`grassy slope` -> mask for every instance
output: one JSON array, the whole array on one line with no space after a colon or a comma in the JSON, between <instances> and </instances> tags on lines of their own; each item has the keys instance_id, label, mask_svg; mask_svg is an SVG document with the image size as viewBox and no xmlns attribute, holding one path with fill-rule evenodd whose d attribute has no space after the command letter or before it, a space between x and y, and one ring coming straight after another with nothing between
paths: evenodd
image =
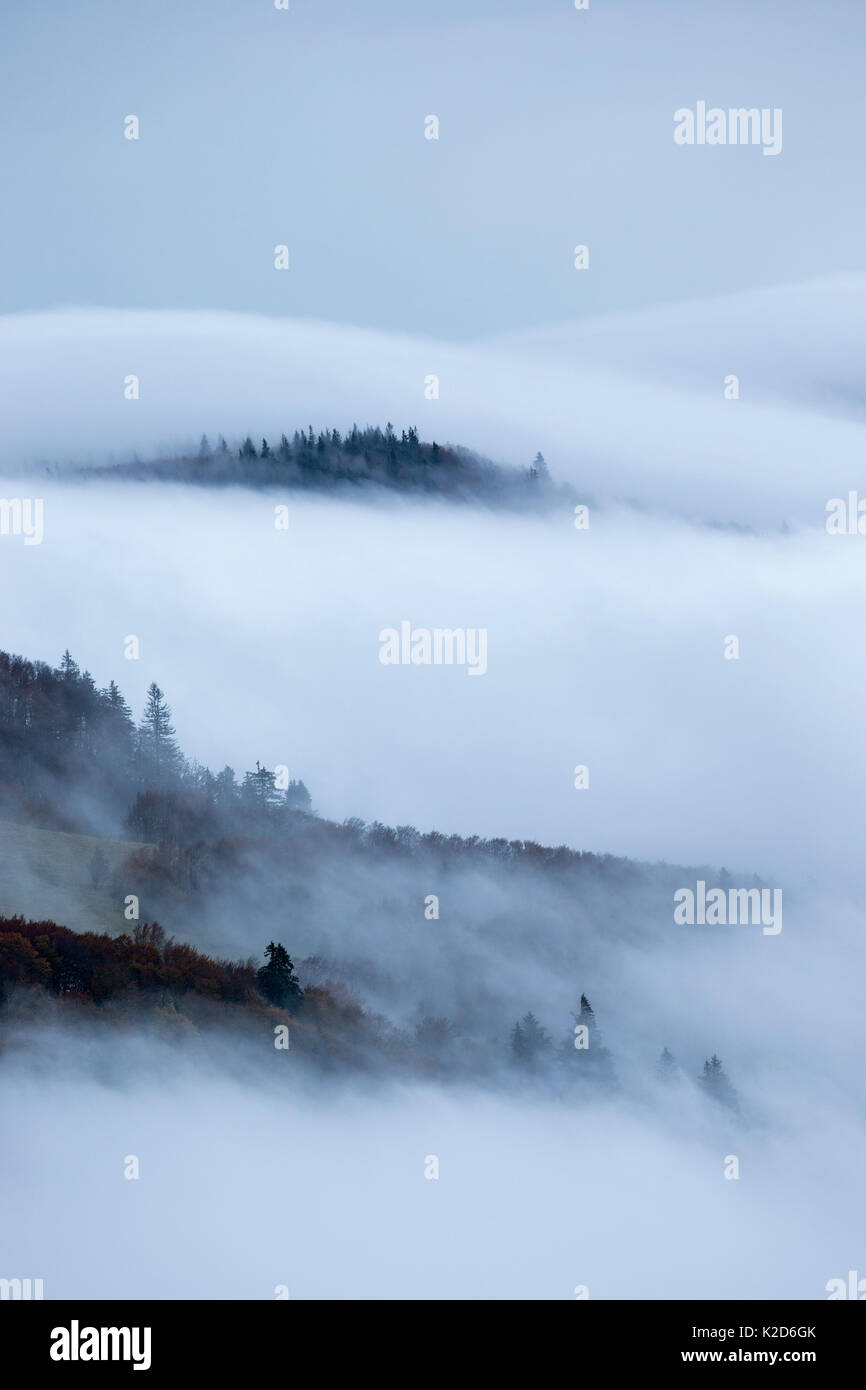
<instances>
[{"instance_id":1,"label":"grassy slope","mask_svg":"<svg viewBox=\"0 0 866 1390\"><path fill-rule=\"evenodd\" d=\"M117 935L131 927L124 919L122 897L115 897L105 882L98 890L91 887L89 865L95 849L100 846L109 866L107 879L118 869L127 856L142 846L138 842L104 839L42 829L0 820L0 916L20 915L33 920L51 920L79 931L92 930Z\"/></svg>"}]
</instances>

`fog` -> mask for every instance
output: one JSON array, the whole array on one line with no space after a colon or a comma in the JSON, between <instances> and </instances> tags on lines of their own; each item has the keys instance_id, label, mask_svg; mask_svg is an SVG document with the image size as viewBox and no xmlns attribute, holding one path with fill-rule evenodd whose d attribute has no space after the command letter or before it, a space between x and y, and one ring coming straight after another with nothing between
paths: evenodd
<instances>
[{"instance_id":1,"label":"fog","mask_svg":"<svg viewBox=\"0 0 866 1390\"><path fill-rule=\"evenodd\" d=\"M183 751L215 769L283 765L305 780L320 813L460 833L527 838L640 858L714 864L785 879L821 874L857 886L864 731L858 715L863 650L856 636L865 591L857 539L803 529L787 535L740 535L612 509L592 514L589 531L575 531L570 507L539 520L433 504L374 505L292 495L49 482L43 486L46 537L39 547L5 536L0 551L3 588L16 596L4 613L4 647L56 663L66 646L102 686L115 677L139 716L150 680L166 691ZM461 666L383 666L378 635L405 620L417 627L488 629L487 673L474 678ZM289 529L274 529L274 506L289 505ZM124 660L124 638L140 638L140 660ZM573 787L576 765L589 767L589 790ZM724 659L727 636L739 636L740 659Z\"/></svg>"},{"instance_id":2,"label":"fog","mask_svg":"<svg viewBox=\"0 0 866 1390\"><path fill-rule=\"evenodd\" d=\"M863 420L866 407L863 380L865 348L863 324L866 275L851 273L706 299L665 303L644 310L588 316L580 320L504 334L485 340L489 349L560 364L564 361L581 370L603 367L713 397L729 372L739 375L742 401L780 404Z\"/></svg>"},{"instance_id":3,"label":"fog","mask_svg":"<svg viewBox=\"0 0 866 1390\"><path fill-rule=\"evenodd\" d=\"M2 146L8 203L21 212L0 227L5 265L3 305L21 310L73 303L249 309L466 338L591 313L864 267L861 167L863 8L846 0L826 8L816 42L815 7L806 0L733 0L684 12L681 0L621 0L580 13L568 0L441 0L433 7L391 0L245 5L223 0L185 6L154 0L132 11L89 0L43 24L39 7L12 2L4 7L4 96L15 117ZM672 141L674 111L698 100L784 109L784 148L779 158L764 158L759 149L683 149ZM273 274L274 244L290 245L292 272ZM578 242L590 245L590 270L575 274L571 249ZM133 111L141 120L140 140L123 139L123 117ZM427 112L442 122L438 141L423 138ZM36 53L42 81L30 79Z\"/></svg>"},{"instance_id":4,"label":"fog","mask_svg":"<svg viewBox=\"0 0 866 1390\"><path fill-rule=\"evenodd\" d=\"M773 531L788 523L824 526L826 501L856 487L866 440L857 364L862 361L857 312L863 277L849 277L857 293L846 297L836 279L718 302L647 310L617 319L587 320L577 329L470 345L308 321L205 312L74 310L8 316L0 321L0 369L5 385L3 459L6 469L50 463L118 461L196 447L201 433L277 438L284 429L393 422L398 429L416 424L422 438L460 443L507 463L525 465L541 448L556 476L572 481L594 501L626 503L691 519ZM739 400L725 400L725 377L740 374ZM808 363L809 389L801 387L807 368L801 334L815 350ZM139 399L125 399L125 381L137 376ZM426 399L430 376L438 378L438 399Z\"/></svg>"},{"instance_id":5,"label":"fog","mask_svg":"<svg viewBox=\"0 0 866 1390\"><path fill-rule=\"evenodd\" d=\"M577 370L539 344L440 345L335 327L218 316L86 312L4 320L0 340L10 386L3 495L44 499L43 543L0 537L4 649L56 663L66 647L101 687L114 677L139 716L151 680L166 691L182 751L215 769L284 765L307 785L322 816L570 846L683 869L607 865L578 882L527 867L507 877L492 863L437 870L432 860L313 862L287 874L264 859L213 876L197 903L166 894L157 906L165 927L205 949L258 958L272 935L287 943L308 984L334 977L405 1038L427 1012L449 1018L458 1034L439 1081L395 1078L384 1061L325 1076L303 1055L216 1030L168 1046L146 1029L12 1011L1 1056L2 1168L16 1174L15 1209L4 1211L3 1274L45 1278L46 1297L272 1297L280 1284L295 1298L571 1298L585 1284L591 1298L824 1298L826 1281L862 1266L863 1079L856 1044L861 1017L862 573L857 538L826 534L824 502L857 486L862 429L856 403L784 391L785 370L764 374L760 401L712 399L693 362L682 383L633 351ZM544 449L555 477L572 480L590 504L590 529L576 531L570 503L539 516L366 493L348 497L89 480L44 473L41 465L183 447L202 432L273 434L307 423L343 426L390 419L515 464ZM581 991L589 993L617 1074L609 1090L575 1098L553 1075L533 1081L515 1072L507 1041L515 1019L531 1009L559 1044L568 1040ZM676 926L671 891L725 869L745 888L755 875L784 894L784 928ZM380 633L402 625L487 631L487 671L471 677L465 665L383 665ZM696 1083L705 1057L720 1053L740 1099L735 1110L710 1100ZM831 304L825 359L831 381L849 330ZM680 1079L662 1088L654 1065L663 1045L676 1055ZM9 877L24 901L41 887L18 862ZM141 372L141 401L122 400L126 372ZM441 400L423 400L425 373L441 371ZM141 1179L124 1181L125 1156L140 1157ZM424 919L425 894L440 896L440 918ZM87 920L70 883L70 921ZM274 507L286 503L288 530L274 527ZM589 787L574 788L575 766L589 768Z\"/></svg>"},{"instance_id":6,"label":"fog","mask_svg":"<svg viewBox=\"0 0 866 1390\"><path fill-rule=\"evenodd\" d=\"M639 1109L597 1104L574 1110L527 1097L517 1100L424 1087L364 1094L330 1090L316 1095L271 1074L275 1058L198 1056L114 1042L111 1069L135 1072L118 1081L93 1078L94 1046L55 1034L50 1076L29 1064L0 1080L4 1111L15 1123L4 1128L3 1159L16 1174L16 1206L4 1215L4 1265L45 1278L45 1297L272 1299L281 1285L291 1298L519 1298L572 1299L581 1284L591 1298L823 1298L826 1281L855 1267L862 1244L851 1219L859 1208L864 1139L822 1100L805 1113L799 1086L782 1094L787 1108L776 1132L746 1133L676 1096ZM723 1179L725 1157L739 1155L740 1180ZM124 1165L133 1154L139 1161L139 1180L124 1180ZM439 1179L424 1179L431 1155L439 1159Z\"/></svg>"}]
</instances>

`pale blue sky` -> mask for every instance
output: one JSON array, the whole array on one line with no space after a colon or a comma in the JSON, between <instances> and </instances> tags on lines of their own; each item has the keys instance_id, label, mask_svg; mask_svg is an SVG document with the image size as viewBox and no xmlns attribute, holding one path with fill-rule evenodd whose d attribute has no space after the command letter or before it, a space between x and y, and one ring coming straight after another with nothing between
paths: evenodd
<instances>
[{"instance_id":1,"label":"pale blue sky","mask_svg":"<svg viewBox=\"0 0 866 1390\"><path fill-rule=\"evenodd\" d=\"M0 312L73 305L212 308L295 315L457 339L668 300L710 295L865 267L862 68L866 43L866 8L857 0L747 0L711 6L684 0L592 0L589 12L576 12L570 0L293 0L289 13L275 11L270 0L145 0L133 5L97 0L52 7L8 0L0 26L0 89L4 111L0 151L6 214L0 227ZM782 107L784 141L781 155L767 159L758 148L679 148L672 142L673 111L700 101L723 106ZM282 241L291 247L292 270L275 273L272 247ZM575 272L570 249L580 241L591 247L590 271ZM123 140L122 119L131 112L141 117L141 141ZM434 112L442 122L439 142L423 139L423 118Z\"/></svg>"}]
</instances>

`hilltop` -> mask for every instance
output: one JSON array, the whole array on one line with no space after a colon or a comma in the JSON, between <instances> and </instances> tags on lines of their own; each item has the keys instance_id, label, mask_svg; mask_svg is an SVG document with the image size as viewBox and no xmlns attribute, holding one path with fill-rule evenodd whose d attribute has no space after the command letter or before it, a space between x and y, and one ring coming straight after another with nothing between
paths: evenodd
<instances>
[{"instance_id":1,"label":"hilltop","mask_svg":"<svg viewBox=\"0 0 866 1390\"><path fill-rule=\"evenodd\" d=\"M474 500L507 507L548 507L571 495L570 489L552 484L546 462L540 452L526 469L502 467L464 447L422 441L413 425L398 435L389 421L385 428L354 426L344 437L338 429L296 430L291 439L284 433L275 445L263 437L258 447L250 435L232 448L221 435L214 447L204 434L197 452L150 460L78 469L80 476L147 481L176 481L203 486L243 485L258 488L274 487L326 491L368 488L438 496L452 500Z\"/></svg>"}]
</instances>

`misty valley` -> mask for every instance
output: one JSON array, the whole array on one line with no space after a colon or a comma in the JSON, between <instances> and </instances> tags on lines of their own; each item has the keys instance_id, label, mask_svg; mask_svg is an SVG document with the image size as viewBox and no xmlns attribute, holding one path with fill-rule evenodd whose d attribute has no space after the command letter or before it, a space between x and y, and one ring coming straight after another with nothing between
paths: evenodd
<instances>
[{"instance_id":1,"label":"misty valley","mask_svg":"<svg viewBox=\"0 0 866 1390\"><path fill-rule=\"evenodd\" d=\"M866 5L709 6L556 0L211 2L197 15L172 0L48 7L8 0L1 17L6 140L0 336L0 1288L10 1366L89 1377L93 1363L195 1380L297 1374L291 1304L330 1330L333 1303L368 1304L442 1301L474 1325L482 1303L570 1301L593 1375L643 1376L687 1362L814 1362L831 1378L857 1350L854 1322L828 1303L866 1301L863 828L866 739L862 629L866 600L866 278L860 171Z\"/></svg>"},{"instance_id":2,"label":"misty valley","mask_svg":"<svg viewBox=\"0 0 866 1390\"><path fill-rule=\"evenodd\" d=\"M641 1297L649 1285L666 1297L788 1290L810 1298L851 1262L845 1202L860 1180L853 1097L827 1080L845 1069L845 1029L803 1031L804 988L844 1019L860 1008L834 986L835 953L862 950L855 900L801 875L708 757L708 719L731 760L745 737L733 717L749 667L725 660L713 577L742 536L669 530L667 541L692 568L691 611L650 631L643 591L658 562L654 538L629 516L611 512L574 542L573 499L547 478L544 506L522 513L467 493L428 499L402 483L353 494L309 484L295 488L283 531L258 480L209 487L178 478L51 477L43 482L45 543L0 551L18 596L0 669L0 1073L10 1161L30 1176L7 1228L8 1260L43 1279L46 1299L77 1291L105 1297L113 1269L127 1297L231 1297L441 1297ZM241 1242L229 1260L208 1212L229 1198L256 1212L277 1172L303 1200L292 1216L259 1210L260 1238ZM39 1259L32 1214L58 1163L69 1196L64 1242ZM795 601L775 613L780 689L799 672L801 610ZM690 767L695 791L659 797L647 816L646 747L657 766ZM666 689L668 722L641 725L643 690ZM742 603L759 593L764 542L751 538ZM686 636L694 657L682 693L669 680ZM829 1192L821 1133L844 1136ZM695 1222L714 1258L695 1275ZM764 787L783 772L765 741ZM87 1222L93 1261L73 1258ZM593 601L563 608L559 595L575 588ZM174 1233L179 1207L192 1238L181 1249ZM791 1234L791 1204L811 1213ZM170 1275L152 1238L174 1253ZM368 1255L374 1226L382 1258Z\"/></svg>"},{"instance_id":3,"label":"misty valley","mask_svg":"<svg viewBox=\"0 0 866 1390\"><path fill-rule=\"evenodd\" d=\"M689 871L523 841L492 840L318 816L303 780L287 779L283 788L260 762L239 780L228 765L218 774L183 757L165 694L152 682L138 723L115 681L100 690L67 650L57 667L0 652L0 759L3 817L0 846L6 860L0 928L0 995L12 1033L31 1015L42 1024L140 1026L191 1039L216 1027L237 1028L265 1043L288 1024L296 1065L478 1081L496 1087L513 1084L604 1092L620 1084L587 994L606 948L605 923L613 912L622 944L635 938L636 922L670 942L673 886ZM542 963L571 985L573 1024L564 1008L550 1035L535 1014L537 985L520 986ZM694 1039L711 1056L696 1081L708 1095L729 1105L734 1094L708 1039ZM689 1081L661 1039L658 1058L645 1058L648 1084ZM32 920L29 914L49 905L49 879L62 886L62 921Z\"/></svg>"}]
</instances>

